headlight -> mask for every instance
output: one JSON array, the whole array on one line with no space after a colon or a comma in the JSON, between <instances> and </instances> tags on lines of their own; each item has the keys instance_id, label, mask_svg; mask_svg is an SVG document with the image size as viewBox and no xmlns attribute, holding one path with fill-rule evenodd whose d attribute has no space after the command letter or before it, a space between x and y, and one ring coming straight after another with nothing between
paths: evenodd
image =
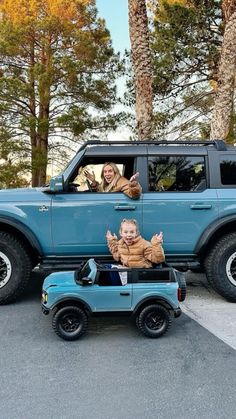
<instances>
[{"instance_id":1,"label":"headlight","mask_svg":"<svg viewBox=\"0 0 236 419\"><path fill-rule=\"evenodd\" d=\"M41 300L43 304L46 304L48 300L48 295L46 291L43 291L42 294L42 299Z\"/></svg>"}]
</instances>

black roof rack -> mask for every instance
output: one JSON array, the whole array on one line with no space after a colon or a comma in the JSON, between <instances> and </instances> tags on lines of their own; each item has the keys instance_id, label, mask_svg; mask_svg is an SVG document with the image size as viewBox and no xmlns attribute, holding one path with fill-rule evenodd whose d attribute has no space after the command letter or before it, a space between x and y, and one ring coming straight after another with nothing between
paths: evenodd
<instances>
[{"instance_id":1,"label":"black roof rack","mask_svg":"<svg viewBox=\"0 0 236 419\"><path fill-rule=\"evenodd\" d=\"M196 140L190 141L192 140L186 141L174 141L161 140L157 141L153 140L153 141L149 140L137 141L108 141L92 140L84 143L79 150L81 150L85 148L89 145L173 145L190 145L188 146L195 145L206 146L210 145L214 146L217 150L221 151L225 151L227 150L227 146L224 140L218 140L206 141Z\"/></svg>"}]
</instances>

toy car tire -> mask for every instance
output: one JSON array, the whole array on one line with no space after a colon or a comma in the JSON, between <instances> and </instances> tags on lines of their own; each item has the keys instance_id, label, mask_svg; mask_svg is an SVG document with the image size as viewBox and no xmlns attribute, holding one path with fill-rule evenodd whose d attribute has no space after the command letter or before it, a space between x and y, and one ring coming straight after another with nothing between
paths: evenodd
<instances>
[{"instance_id":1,"label":"toy car tire","mask_svg":"<svg viewBox=\"0 0 236 419\"><path fill-rule=\"evenodd\" d=\"M76 340L82 336L86 332L88 325L88 317L85 311L79 307L73 306L67 306L58 310L54 315L52 321L52 326L56 334L63 339L69 341Z\"/></svg>"},{"instance_id":2,"label":"toy car tire","mask_svg":"<svg viewBox=\"0 0 236 419\"><path fill-rule=\"evenodd\" d=\"M136 323L140 331L146 336L152 338L158 338L166 333L169 328L171 323L171 319L169 311L164 307L160 305L156 304L151 305L147 306L142 310L138 316Z\"/></svg>"}]
</instances>

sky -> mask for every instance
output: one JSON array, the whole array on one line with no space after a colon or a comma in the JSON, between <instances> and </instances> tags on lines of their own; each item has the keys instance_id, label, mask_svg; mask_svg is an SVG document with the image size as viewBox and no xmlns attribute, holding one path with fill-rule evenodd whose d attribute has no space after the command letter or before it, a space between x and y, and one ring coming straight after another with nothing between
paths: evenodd
<instances>
[{"instance_id":1,"label":"sky","mask_svg":"<svg viewBox=\"0 0 236 419\"><path fill-rule=\"evenodd\" d=\"M107 28L110 32L113 46L115 52L120 52L122 55L126 49L130 50L130 43L128 27L128 0L96 0L96 7L97 7L99 16L105 19ZM108 140L129 140L131 133L128 128L124 126L117 129L117 131L108 134ZM125 78L121 78L117 80L118 97L119 95L121 98L124 93L126 88L125 83ZM119 105L115 108L117 112L123 110L123 106Z\"/></svg>"},{"instance_id":2,"label":"sky","mask_svg":"<svg viewBox=\"0 0 236 419\"><path fill-rule=\"evenodd\" d=\"M106 22L106 26L110 32L114 48L116 52L121 51L119 52L123 53L125 49L130 49L130 44L128 28L128 0L96 0L96 5L98 10L99 16L104 18Z\"/></svg>"}]
</instances>

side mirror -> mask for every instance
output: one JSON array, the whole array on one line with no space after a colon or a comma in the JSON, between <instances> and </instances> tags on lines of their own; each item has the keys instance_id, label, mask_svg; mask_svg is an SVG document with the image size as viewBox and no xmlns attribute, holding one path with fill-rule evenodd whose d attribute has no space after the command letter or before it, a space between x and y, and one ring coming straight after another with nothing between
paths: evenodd
<instances>
[{"instance_id":1,"label":"side mirror","mask_svg":"<svg viewBox=\"0 0 236 419\"><path fill-rule=\"evenodd\" d=\"M84 277L82 279L82 285L92 285L93 281L90 279L92 278Z\"/></svg>"},{"instance_id":2,"label":"side mirror","mask_svg":"<svg viewBox=\"0 0 236 419\"><path fill-rule=\"evenodd\" d=\"M58 175L60 176L56 176L52 178L51 177L50 184L50 191L54 193L56 192L60 192L64 190L64 179L63 175Z\"/></svg>"}]
</instances>

